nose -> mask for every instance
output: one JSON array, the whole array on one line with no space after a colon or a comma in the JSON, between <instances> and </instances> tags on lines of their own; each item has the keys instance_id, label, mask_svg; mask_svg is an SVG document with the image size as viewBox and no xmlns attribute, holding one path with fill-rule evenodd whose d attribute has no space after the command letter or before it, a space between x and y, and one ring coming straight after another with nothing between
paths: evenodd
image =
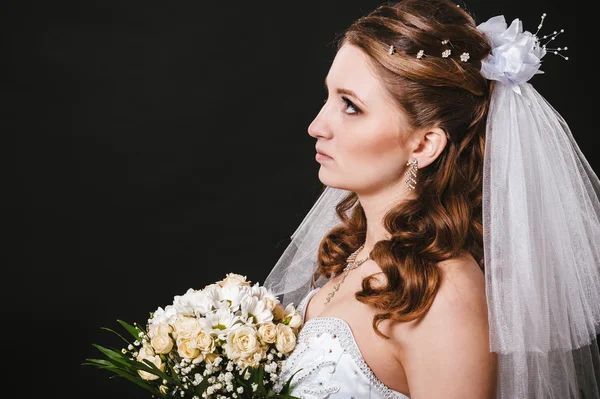
<instances>
[{"instance_id":1,"label":"nose","mask_svg":"<svg viewBox=\"0 0 600 399\"><path fill-rule=\"evenodd\" d=\"M319 113L314 119L311 123L308 128L308 134L314 138L320 138L318 137L327 138L332 138L332 132L330 127L326 119L326 112L325 114L326 104L321 109Z\"/></svg>"}]
</instances>

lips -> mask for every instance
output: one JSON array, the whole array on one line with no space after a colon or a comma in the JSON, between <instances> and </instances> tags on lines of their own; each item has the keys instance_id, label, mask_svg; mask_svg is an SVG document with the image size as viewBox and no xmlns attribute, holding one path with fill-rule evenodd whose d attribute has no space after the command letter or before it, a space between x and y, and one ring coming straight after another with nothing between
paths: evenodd
<instances>
[{"instance_id":1,"label":"lips","mask_svg":"<svg viewBox=\"0 0 600 399\"><path fill-rule=\"evenodd\" d=\"M320 149L318 148L316 148L316 152L319 154L326 156L330 158L332 158L331 156Z\"/></svg>"}]
</instances>

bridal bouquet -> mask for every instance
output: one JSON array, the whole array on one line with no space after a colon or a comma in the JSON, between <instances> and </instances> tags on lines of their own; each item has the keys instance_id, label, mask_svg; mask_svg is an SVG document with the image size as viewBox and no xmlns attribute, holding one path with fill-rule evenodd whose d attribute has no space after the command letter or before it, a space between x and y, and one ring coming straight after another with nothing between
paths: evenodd
<instances>
[{"instance_id":1,"label":"bridal bouquet","mask_svg":"<svg viewBox=\"0 0 600 399\"><path fill-rule=\"evenodd\" d=\"M146 389L158 398L243 398L247 399L264 398L295 398L288 394L291 377L284 383L277 386L284 388L277 391L274 389L286 359L295 347L298 333L302 323L302 317L291 303L285 309L275 296L258 283L252 286L245 276L229 273L225 279L199 290L189 289L184 295L175 296L172 304L151 313L146 326L132 325L120 320L120 324L133 338L128 340L115 331L104 328L120 336L127 344L120 350L93 345L104 355L105 359L88 359L85 364L108 370Z\"/></svg>"}]
</instances>

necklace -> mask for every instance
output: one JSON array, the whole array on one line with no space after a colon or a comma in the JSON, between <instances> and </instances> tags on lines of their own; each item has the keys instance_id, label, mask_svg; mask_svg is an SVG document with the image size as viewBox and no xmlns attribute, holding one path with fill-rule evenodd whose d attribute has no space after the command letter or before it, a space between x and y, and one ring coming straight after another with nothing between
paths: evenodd
<instances>
[{"instance_id":1,"label":"necklace","mask_svg":"<svg viewBox=\"0 0 600 399\"><path fill-rule=\"evenodd\" d=\"M360 247L347 258L347 265L342 274L342 276L339 282L335 284L333 291L329 293L325 303L327 305L339 289L340 286L343 282L350 271L356 268L365 262L370 258L370 254L362 260L356 261L356 257L359 252L364 248L365 244L363 243Z\"/></svg>"}]
</instances>

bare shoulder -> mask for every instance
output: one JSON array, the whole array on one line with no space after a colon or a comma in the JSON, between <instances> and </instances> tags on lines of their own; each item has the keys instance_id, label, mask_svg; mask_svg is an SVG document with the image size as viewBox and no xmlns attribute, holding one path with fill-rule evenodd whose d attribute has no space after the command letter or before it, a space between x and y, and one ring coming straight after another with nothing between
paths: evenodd
<instances>
[{"instance_id":1,"label":"bare shoulder","mask_svg":"<svg viewBox=\"0 0 600 399\"><path fill-rule=\"evenodd\" d=\"M485 277L475 260L470 255L443 262L439 266L442 277L440 287L429 311L420 321L398 324L392 328L392 338L399 349L397 356L405 369L412 399L436 397L455 398L495 398L497 363L496 354L489 351L489 330L485 289Z\"/></svg>"}]
</instances>

